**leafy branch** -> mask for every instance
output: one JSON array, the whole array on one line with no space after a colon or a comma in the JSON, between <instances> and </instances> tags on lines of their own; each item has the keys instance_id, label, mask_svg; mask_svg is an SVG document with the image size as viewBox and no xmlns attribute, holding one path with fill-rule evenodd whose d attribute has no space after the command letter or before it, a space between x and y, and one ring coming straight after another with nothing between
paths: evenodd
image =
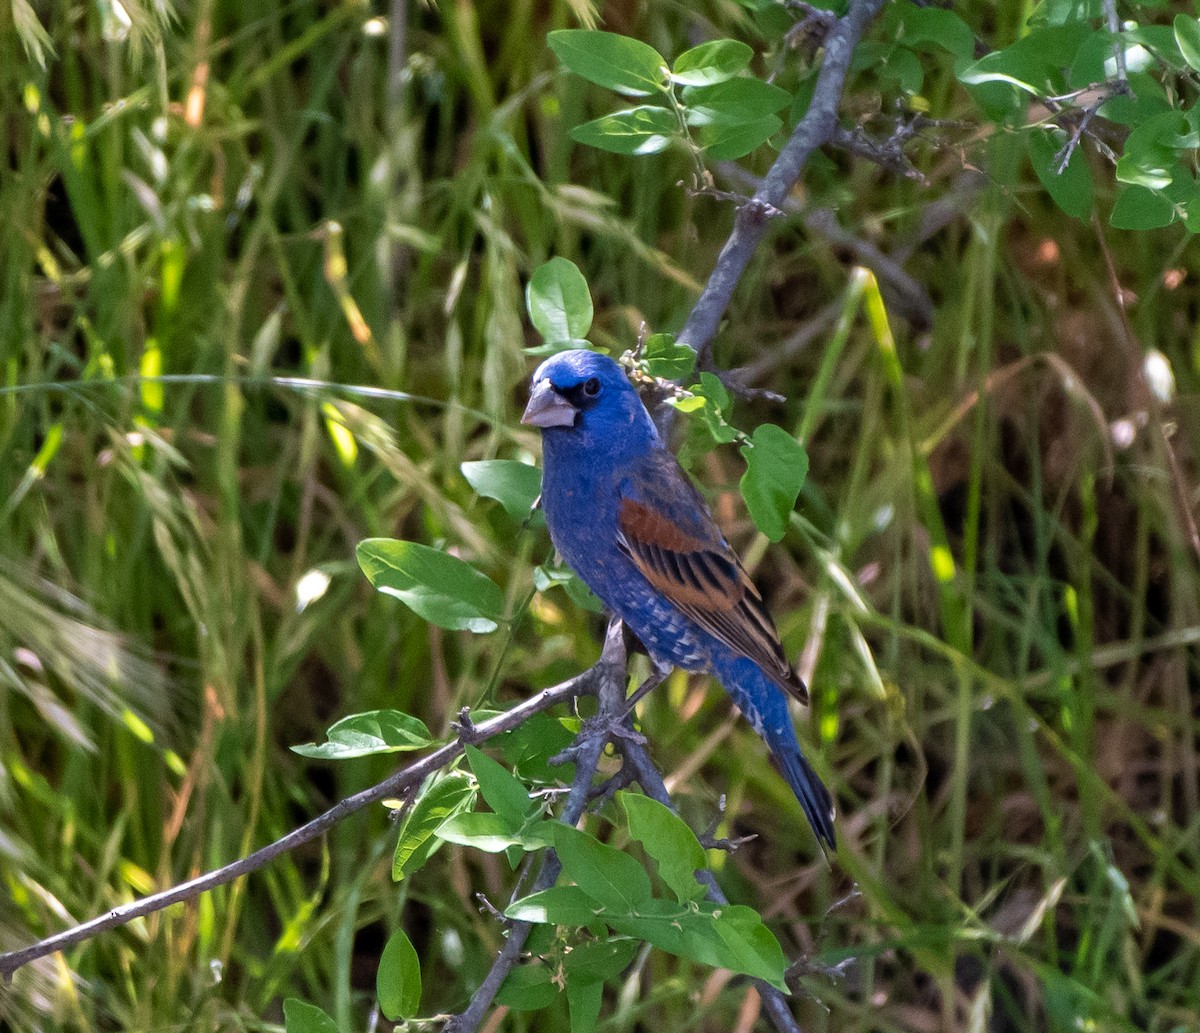
<instances>
[{"instance_id":1,"label":"leafy branch","mask_svg":"<svg viewBox=\"0 0 1200 1033\"><path fill-rule=\"evenodd\" d=\"M458 737L376 785L337 803L322 815L242 859L0 957L0 974L9 979L23 965L252 873L279 856L326 833L337 822L384 798L403 797L410 803L427 778L457 761L469 746L516 728L533 716L582 694L600 697L600 713L554 761L573 761L576 774L556 826L571 831L593 801L604 798L617 782L596 794L593 784L601 755L612 742L628 767L624 781L637 781L649 798L674 811L662 779L629 723L631 707L625 696L625 658L619 623L611 624L603 655L597 666L477 725L463 712ZM852 0L845 16L828 27L811 103L753 196L738 207L733 230L679 338L694 349L701 374L695 393L716 440L740 441L749 465L742 489L756 522L775 541L782 535L806 468L802 450L786 432L766 424L748 438L728 425L722 414L730 399L719 379L711 374L712 341L737 283L765 234L768 216L779 213L813 151L836 139L838 107L854 49L884 0ZM777 87L740 74L750 59L748 46L721 40L684 53L667 72L654 50L645 47L629 79L616 87L633 96L662 92L667 106L645 106L579 127L575 139L603 145L624 133L635 144L625 153L644 153L676 131L717 159L742 156L783 126L776 113L791 97ZM386 543L364 542L359 559L371 580L428 619L448 628L484 633L499 625L502 599L494 583L455 557L412 543ZM659 926L613 912L605 919L612 927L685 954L696 945L672 938L685 915L702 923L728 910L724 947L703 943L704 957L749 974L783 969L779 946L754 913L728 907L711 874L697 862L690 871L662 876L680 895L681 917L663 909ZM346 719L330 730L329 743L304 750L312 756L343 757L432 746L424 730L378 713ZM513 920L505 947L466 1010L449 1023L453 1033L474 1031L524 950L535 923L526 917ZM528 849L552 843L533 886L535 894L553 889L573 835L542 831L520 846ZM573 342L586 335L591 316L571 318L583 303L568 302L530 315L543 333L558 312L569 316L546 335ZM798 1030L779 988L782 974L772 979L756 976L756 985L778 1030ZM550 43L567 65L584 74L596 52L579 48L580 36L558 33ZM688 899L694 877L710 911ZM619 45L627 57L632 40Z\"/></svg>"},{"instance_id":2,"label":"leafy branch","mask_svg":"<svg viewBox=\"0 0 1200 1033\"><path fill-rule=\"evenodd\" d=\"M426 757L398 771L376 785L344 799L304 825L243 858L161 892L147 896L16 951L0 954L0 976L9 981L16 971L32 961L83 942L102 933L178 903L185 902L264 867L279 856L321 836L339 822L379 800L410 795L429 776L459 758L468 743L487 740L515 728L533 716L585 693L593 692L599 675L597 666L579 675L543 691L499 715L470 728L470 733L444 745Z\"/></svg>"},{"instance_id":3,"label":"leafy branch","mask_svg":"<svg viewBox=\"0 0 1200 1033\"><path fill-rule=\"evenodd\" d=\"M739 280L766 234L769 213L781 210L813 152L834 140L838 129L838 110L854 50L866 29L882 7L884 0L852 0L846 13L827 34L824 41L824 57L808 109L752 197L737 209L734 227L699 298L678 337L696 350L700 369L711 368L713 340Z\"/></svg>"}]
</instances>

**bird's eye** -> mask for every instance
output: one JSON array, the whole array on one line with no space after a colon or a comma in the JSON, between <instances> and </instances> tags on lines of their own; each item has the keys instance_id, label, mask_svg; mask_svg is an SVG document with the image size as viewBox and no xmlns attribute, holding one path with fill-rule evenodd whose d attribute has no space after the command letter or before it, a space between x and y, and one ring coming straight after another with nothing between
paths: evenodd
<instances>
[{"instance_id":1,"label":"bird's eye","mask_svg":"<svg viewBox=\"0 0 1200 1033\"><path fill-rule=\"evenodd\" d=\"M595 377L591 377L583 383L583 391L584 395L590 398L594 398L599 394L601 386L599 379Z\"/></svg>"}]
</instances>

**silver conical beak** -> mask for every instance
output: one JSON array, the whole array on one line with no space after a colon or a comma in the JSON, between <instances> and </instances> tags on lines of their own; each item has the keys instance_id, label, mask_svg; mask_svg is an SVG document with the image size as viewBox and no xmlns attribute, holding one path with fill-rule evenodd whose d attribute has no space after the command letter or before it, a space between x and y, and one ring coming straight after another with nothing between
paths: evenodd
<instances>
[{"instance_id":1,"label":"silver conical beak","mask_svg":"<svg viewBox=\"0 0 1200 1033\"><path fill-rule=\"evenodd\" d=\"M579 413L568 400L554 390L549 380L543 379L534 384L528 404L521 419L522 424L536 426L541 428L573 426Z\"/></svg>"}]
</instances>

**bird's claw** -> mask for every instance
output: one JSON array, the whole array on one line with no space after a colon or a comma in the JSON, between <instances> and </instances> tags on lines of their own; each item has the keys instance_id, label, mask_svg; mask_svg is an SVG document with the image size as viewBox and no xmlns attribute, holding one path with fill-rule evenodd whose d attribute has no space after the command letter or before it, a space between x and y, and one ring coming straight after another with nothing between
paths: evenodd
<instances>
[{"instance_id":1,"label":"bird's claw","mask_svg":"<svg viewBox=\"0 0 1200 1033\"><path fill-rule=\"evenodd\" d=\"M577 761L590 745L594 749L599 744L597 752L610 742L616 744L622 741L641 746L647 744L647 739L626 722L627 714L602 714L586 719L574 742L549 759L549 764L557 766Z\"/></svg>"}]
</instances>

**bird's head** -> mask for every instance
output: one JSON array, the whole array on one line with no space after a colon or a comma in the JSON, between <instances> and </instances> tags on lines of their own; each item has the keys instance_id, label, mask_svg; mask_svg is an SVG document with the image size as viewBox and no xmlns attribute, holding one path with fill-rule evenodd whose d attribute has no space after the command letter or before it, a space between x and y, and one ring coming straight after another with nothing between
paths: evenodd
<instances>
[{"instance_id":1,"label":"bird's head","mask_svg":"<svg viewBox=\"0 0 1200 1033\"><path fill-rule=\"evenodd\" d=\"M529 401L521 420L523 424L535 426L552 435L574 430L584 434L611 435L626 439L626 445L650 445L658 441L657 432L640 398L622 370L613 360L597 352L579 349L561 352L546 360L534 373Z\"/></svg>"}]
</instances>

